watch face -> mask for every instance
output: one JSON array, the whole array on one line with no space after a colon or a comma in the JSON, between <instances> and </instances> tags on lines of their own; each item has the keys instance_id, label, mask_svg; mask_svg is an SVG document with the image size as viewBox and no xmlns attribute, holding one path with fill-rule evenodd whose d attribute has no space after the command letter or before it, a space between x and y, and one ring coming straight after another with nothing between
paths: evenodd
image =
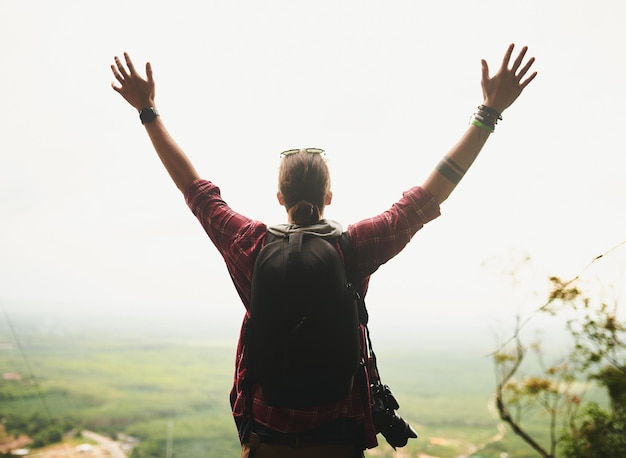
<instances>
[{"instance_id":1,"label":"watch face","mask_svg":"<svg viewBox=\"0 0 626 458\"><path fill-rule=\"evenodd\" d=\"M140 115L140 117L142 124L148 123L152 121L158 116L158 112L154 108L150 107L149 108L145 108L141 110Z\"/></svg>"}]
</instances>

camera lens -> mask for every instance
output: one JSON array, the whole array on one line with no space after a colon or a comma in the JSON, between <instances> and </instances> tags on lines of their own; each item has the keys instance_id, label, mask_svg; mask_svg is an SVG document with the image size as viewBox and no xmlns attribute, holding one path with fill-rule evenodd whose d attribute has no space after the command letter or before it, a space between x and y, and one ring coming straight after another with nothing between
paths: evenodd
<instances>
[{"instance_id":1,"label":"camera lens","mask_svg":"<svg viewBox=\"0 0 626 458\"><path fill-rule=\"evenodd\" d=\"M418 438L417 434L407 422L393 412L388 412L382 415L378 422L375 419L375 423L380 426L380 431L390 445L394 447L402 447L406 445L409 438Z\"/></svg>"},{"instance_id":2,"label":"camera lens","mask_svg":"<svg viewBox=\"0 0 626 458\"><path fill-rule=\"evenodd\" d=\"M372 407L373 420L377 431L381 433L393 448L406 446L409 438L418 438L417 434L413 429L406 421L396 414L395 410L399 408L399 404L388 386L380 384L375 384L371 386Z\"/></svg>"}]
</instances>

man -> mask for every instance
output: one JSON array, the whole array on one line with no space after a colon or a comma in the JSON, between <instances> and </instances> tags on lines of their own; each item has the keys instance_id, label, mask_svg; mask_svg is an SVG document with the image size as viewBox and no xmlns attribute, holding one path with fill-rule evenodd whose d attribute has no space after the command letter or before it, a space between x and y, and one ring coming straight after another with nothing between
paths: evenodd
<instances>
[{"instance_id":1,"label":"man","mask_svg":"<svg viewBox=\"0 0 626 458\"><path fill-rule=\"evenodd\" d=\"M381 265L398 254L422 226L439 215L439 205L445 201L472 164L507 109L535 77L536 72L527 75L535 59L531 58L524 63L527 48L523 47L512 63L513 43L508 47L497 74L490 76L487 63L483 60L481 81L483 100L466 131L421 185L406 191L398 202L384 213L348 226L347 234L355 255L362 290L366 291L370 275ZM258 387L246 385L245 349L241 338L237 350L236 378L231 394L234 417L240 429L243 457L300 457L351 458L363 455L363 449L375 447L377 443L370 405L367 374L360 378L346 398L330 405L301 409L278 408L267 404ZM220 189L214 184L201 179L189 159L167 131L155 105L155 84L150 63L145 64L146 79L139 75L127 53L123 62L116 57L111 69L119 84L111 86L136 109L158 155L176 185L184 195L188 205L222 255L246 310L242 326L243 330L249 317L252 275L255 260L264 244L268 227L261 222L252 220L232 210L221 197ZM297 231L311 224L322 225L322 232L336 236L342 233L341 225L323 219L324 206L331 202L332 197L326 177L312 186L317 197L309 200L294 197L297 193L285 183L308 182L312 169L316 177L327 174L320 149L291 149L284 159L281 169L296 170L294 177L284 179L282 170L277 201L286 208L289 224L269 229L276 231ZM299 163L306 163L307 167L297 169Z\"/></svg>"}]
</instances>

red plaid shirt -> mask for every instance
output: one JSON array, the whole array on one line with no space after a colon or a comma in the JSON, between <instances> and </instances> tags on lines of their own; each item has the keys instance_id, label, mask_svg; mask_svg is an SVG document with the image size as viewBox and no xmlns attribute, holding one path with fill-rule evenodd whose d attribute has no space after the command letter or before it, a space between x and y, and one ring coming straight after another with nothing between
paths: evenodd
<instances>
[{"instance_id":1,"label":"red plaid shirt","mask_svg":"<svg viewBox=\"0 0 626 458\"><path fill-rule=\"evenodd\" d=\"M250 304L252 273L255 260L264 243L267 227L264 223L250 219L232 210L221 197L219 188L207 180L196 180L186 189L185 198L188 205L200 222L208 235L223 257L238 294L247 310ZM404 193L402 198L388 210L379 215L348 226L347 232L357 260L357 271L363 279L362 291L366 291L370 276L380 266L399 253L421 227L439 215L439 206L435 198L427 191L419 187L414 187ZM352 393L345 400L329 405L306 409L288 409L271 407L265 404L257 387L252 393L252 411L255 421L279 432L299 432L309 430L341 417L354 418L360 423L364 423L367 449L378 445L369 407L369 390L355 383ZM250 404L243 386L247 368L242 364L244 348L240 337L237 347L234 383L231 393L231 401L235 418L240 419ZM243 318L242 331L248 317L247 312ZM361 377L362 383L368 383L366 378ZM362 392L367 394L363 400Z\"/></svg>"}]
</instances>

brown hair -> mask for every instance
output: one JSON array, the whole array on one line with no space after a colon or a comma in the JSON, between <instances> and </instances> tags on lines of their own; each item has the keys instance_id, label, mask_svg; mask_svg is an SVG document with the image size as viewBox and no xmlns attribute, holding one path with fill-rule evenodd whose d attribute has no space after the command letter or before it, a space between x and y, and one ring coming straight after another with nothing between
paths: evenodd
<instances>
[{"instance_id":1,"label":"brown hair","mask_svg":"<svg viewBox=\"0 0 626 458\"><path fill-rule=\"evenodd\" d=\"M292 222L301 226L316 224L321 218L327 197L330 191L330 177L329 170L324 157L320 154L309 153L302 150L297 153L286 156L282 159L279 171L279 190L282 195L286 209Z\"/></svg>"}]
</instances>

